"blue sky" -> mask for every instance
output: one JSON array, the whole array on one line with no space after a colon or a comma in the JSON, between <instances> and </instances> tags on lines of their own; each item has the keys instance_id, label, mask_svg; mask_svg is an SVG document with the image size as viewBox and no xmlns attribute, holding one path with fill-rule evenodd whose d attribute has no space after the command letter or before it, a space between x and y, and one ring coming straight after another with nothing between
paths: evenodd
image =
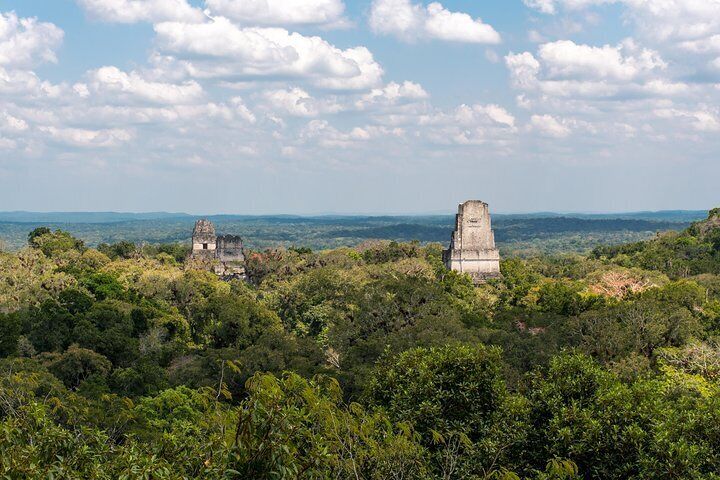
<instances>
[{"instance_id":1,"label":"blue sky","mask_svg":"<svg viewBox=\"0 0 720 480\"><path fill-rule=\"evenodd\" d=\"M707 209L720 204L717 181L720 176L720 0L500 0L432 2L413 0L3 0L0 9L0 210L43 210L185 211L192 213L408 213L451 212L457 203L472 197L488 201L495 212Z\"/></svg>"}]
</instances>

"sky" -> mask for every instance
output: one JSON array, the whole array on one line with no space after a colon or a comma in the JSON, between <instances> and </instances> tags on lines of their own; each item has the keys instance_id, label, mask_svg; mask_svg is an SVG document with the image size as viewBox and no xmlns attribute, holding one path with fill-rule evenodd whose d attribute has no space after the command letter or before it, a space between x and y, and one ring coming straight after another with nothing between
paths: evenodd
<instances>
[{"instance_id":1,"label":"sky","mask_svg":"<svg viewBox=\"0 0 720 480\"><path fill-rule=\"evenodd\" d=\"M318 0L0 0L0 210L63 211L164 211L209 214L436 213L452 211L466 199L484 199L495 212L604 212L673 209L708 209L720 205L720 0Z\"/></svg>"}]
</instances>

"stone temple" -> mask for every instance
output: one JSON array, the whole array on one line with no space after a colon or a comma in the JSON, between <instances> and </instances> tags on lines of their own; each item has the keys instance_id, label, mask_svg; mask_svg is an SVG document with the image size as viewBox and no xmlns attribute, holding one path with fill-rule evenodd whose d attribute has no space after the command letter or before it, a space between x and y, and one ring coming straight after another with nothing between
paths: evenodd
<instances>
[{"instance_id":1,"label":"stone temple","mask_svg":"<svg viewBox=\"0 0 720 480\"><path fill-rule=\"evenodd\" d=\"M494 233L491 227L491 220L488 204L477 200L471 200L459 205L455 229L452 235L449 249L443 252L443 260L448 269L464 273L468 273L476 284L482 283L489 279L500 277L500 259L499 250L495 247Z\"/></svg>"},{"instance_id":2,"label":"stone temple","mask_svg":"<svg viewBox=\"0 0 720 480\"><path fill-rule=\"evenodd\" d=\"M245 278L245 270L244 266L245 258L242 237L231 235L217 236L214 225L209 220L201 219L196 222L193 232L191 258L208 263L216 274L226 279L237 278Z\"/></svg>"}]
</instances>

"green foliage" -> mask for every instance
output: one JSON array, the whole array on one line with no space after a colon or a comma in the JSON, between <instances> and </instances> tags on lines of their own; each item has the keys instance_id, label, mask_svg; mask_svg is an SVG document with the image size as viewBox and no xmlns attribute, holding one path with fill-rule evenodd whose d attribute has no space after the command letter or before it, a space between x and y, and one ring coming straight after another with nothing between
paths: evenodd
<instances>
[{"instance_id":1,"label":"green foliage","mask_svg":"<svg viewBox=\"0 0 720 480\"><path fill-rule=\"evenodd\" d=\"M51 257L73 250L80 251L84 250L84 242L74 237L70 234L59 229L53 232L48 227L39 227L28 234L28 244L33 248L41 250L46 256Z\"/></svg>"},{"instance_id":2,"label":"green foliage","mask_svg":"<svg viewBox=\"0 0 720 480\"><path fill-rule=\"evenodd\" d=\"M644 299L633 302L624 303L604 309L589 311L571 321L571 332L581 349L604 361L617 360L632 353L641 354L651 359L656 349L662 347L683 345L702 332L700 322L685 308L677 306L668 306L653 299Z\"/></svg>"},{"instance_id":3,"label":"green foliage","mask_svg":"<svg viewBox=\"0 0 720 480\"><path fill-rule=\"evenodd\" d=\"M29 233L27 237L27 241L28 245L34 248L39 248L39 244L36 240L40 237L44 235L49 234L52 232L49 227L39 227L34 229Z\"/></svg>"},{"instance_id":4,"label":"green foliage","mask_svg":"<svg viewBox=\"0 0 720 480\"><path fill-rule=\"evenodd\" d=\"M452 347L410 350L399 355L397 359L382 362L373 375L368 387L368 395L373 403L385 407L393 418L414 424L420 432L462 433L476 439L485 431L507 394L501 376L500 350L481 347L456 346Z\"/></svg>"},{"instance_id":5,"label":"green foliage","mask_svg":"<svg viewBox=\"0 0 720 480\"><path fill-rule=\"evenodd\" d=\"M404 478L428 478L424 449L416 443L416 437L410 426L403 424L394 425L381 413L368 412L358 404L352 404L345 408L340 404L341 392L336 382L322 377L310 383L296 375L290 374L280 379L266 375L257 375L248 382L249 397L239 410L231 466L240 478L363 478L367 479Z\"/></svg>"},{"instance_id":6,"label":"green foliage","mask_svg":"<svg viewBox=\"0 0 720 480\"><path fill-rule=\"evenodd\" d=\"M84 382L93 377L99 378L104 380L110 371L112 366L111 362L104 356L87 349L81 348L76 345L72 345L67 351L53 359L48 366L48 370L66 385L69 389L74 389L80 386Z\"/></svg>"},{"instance_id":7,"label":"green foliage","mask_svg":"<svg viewBox=\"0 0 720 480\"><path fill-rule=\"evenodd\" d=\"M712 415L702 414L698 416L689 412L704 412L717 403L718 387L668 371L658 379L638 381L628 387L588 358L577 354L568 354L554 359L546 375L536 375L529 391L533 429L523 450L530 463L541 464L549 455L571 459L588 478L714 478L713 473L717 467L717 445L709 446L717 434Z\"/></svg>"},{"instance_id":8,"label":"green foliage","mask_svg":"<svg viewBox=\"0 0 720 480\"><path fill-rule=\"evenodd\" d=\"M716 338L720 328L720 277L714 273L716 224L712 217L686 231L639 244L597 250L592 256L573 255L508 258L502 264L503 277L476 288L468 276L445 270L439 244L376 242L328 251L295 248L248 252L247 270L252 283L226 282L186 260L188 247L178 244L136 246L126 241L102 246L101 251L86 249L66 233L39 229L28 240L32 247L0 258L0 478L315 478L407 478L532 479L717 478L720 438L718 431L720 360Z\"/></svg>"},{"instance_id":9,"label":"green foliage","mask_svg":"<svg viewBox=\"0 0 720 480\"><path fill-rule=\"evenodd\" d=\"M125 297L125 290L116 277L109 273L100 272L81 278L81 285L91 292L98 300L113 299L121 299Z\"/></svg>"},{"instance_id":10,"label":"green foliage","mask_svg":"<svg viewBox=\"0 0 720 480\"><path fill-rule=\"evenodd\" d=\"M111 245L104 243L98 245L97 250L106 255L110 258L113 259L121 258L126 259L132 258L137 251L137 247L134 243L126 241L122 241Z\"/></svg>"},{"instance_id":11,"label":"green foliage","mask_svg":"<svg viewBox=\"0 0 720 480\"><path fill-rule=\"evenodd\" d=\"M518 259L509 259L501 262L501 271L503 276L501 281L504 288L501 292L501 298L503 302L513 306L521 304L523 299L528 295L531 289L539 283L541 277L538 273L533 271L526 263Z\"/></svg>"},{"instance_id":12,"label":"green foliage","mask_svg":"<svg viewBox=\"0 0 720 480\"><path fill-rule=\"evenodd\" d=\"M569 281L554 281L543 283L539 288L537 294L538 297L537 304L540 310L566 316L571 316L578 315L592 308L596 308L603 303L603 298L599 296L585 294L586 287L582 283Z\"/></svg>"},{"instance_id":13,"label":"green foliage","mask_svg":"<svg viewBox=\"0 0 720 480\"><path fill-rule=\"evenodd\" d=\"M609 247L597 247L592 253L598 258L605 258L622 265L631 266L638 266L646 269L662 271L672 278L684 278L705 273L720 274L720 268L720 221L716 209L710 211L707 220L695 223L682 233L665 234L652 241Z\"/></svg>"},{"instance_id":14,"label":"green foliage","mask_svg":"<svg viewBox=\"0 0 720 480\"><path fill-rule=\"evenodd\" d=\"M410 258L419 256L419 249L417 243L405 243L401 244L394 241L386 243L379 242L370 246L362 252L362 257L366 262L374 264L394 262L404 258Z\"/></svg>"},{"instance_id":15,"label":"green foliage","mask_svg":"<svg viewBox=\"0 0 720 480\"><path fill-rule=\"evenodd\" d=\"M17 314L0 314L0 356L4 358L16 354L18 349L18 342L22 332L21 317Z\"/></svg>"},{"instance_id":16,"label":"green foliage","mask_svg":"<svg viewBox=\"0 0 720 480\"><path fill-rule=\"evenodd\" d=\"M210 333L213 345L217 348L223 348L232 346L238 348L245 348L255 343L264 332L273 331L279 331L281 327L280 321L275 313L263 307L251 298L222 294L214 294L209 300L208 307L209 315L213 320L212 328Z\"/></svg>"}]
</instances>

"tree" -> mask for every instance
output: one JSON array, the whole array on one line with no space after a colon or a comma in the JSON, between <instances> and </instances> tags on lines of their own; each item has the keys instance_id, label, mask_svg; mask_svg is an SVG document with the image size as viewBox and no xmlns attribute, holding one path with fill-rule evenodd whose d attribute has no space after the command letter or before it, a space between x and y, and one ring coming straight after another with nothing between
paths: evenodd
<instances>
[{"instance_id":1,"label":"tree","mask_svg":"<svg viewBox=\"0 0 720 480\"><path fill-rule=\"evenodd\" d=\"M73 315L81 314L87 312L92 306L94 300L93 297L81 290L74 288L68 288L59 293L58 298L60 305Z\"/></svg>"},{"instance_id":2,"label":"tree","mask_svg":"<svg viewBox=\"0 0 720 480\"><path fill-rule=\"evenodd\" d=\"M96 376L105 379L111 370L112 364L106 357L91 350L81 348L76 345L71 345L68 350L50 363L48 369L69 388L74 389L92 376Z\"/></svg>"},{"instance_id":3,"label":"tree","mask_svg":"<svg viewBox=\"0 0 720 480\"><path fill-rule=\"evenodd\" d=\"M702 331L702 325L686 308L664 304L647 297L634 302L628 302L602 309L589 311L572 320L569 325L571 329L570 334L584 351L603 361L616 360L633 352L652 358L656 348L681 345Z\"/></svg>"},{"instance_id":4,"label":"tree","mask_svg":"<svg viewBox=\"0 0 720 480\"><path fill-rule=\"evenodd\" d=\"M0 357L5 357L13 355L17 353L19 338L22 332L21 320L17 314L0 314Z\"/></svg>"},{"instance_id":5,"label":"tree","mask_svg":"<svg viewBox=\"0 0 720 480\"><path fill-rule=\"evenodd\" d=\"M72 250L82 251L84 248L84 242L74 237L69 233L59 229L52 232L46 227L40 227L29 233L28 242L31 247L41 250L47 257L52 257L58 254Z\"/></svg>"},{"instance_id":6,"label":"tree","mask_svg":"<svg viewBox=\"0 0 720 480\"><path fill-rule=\"evenodd\" d=\"M81 279L81 284L99 300L112 299L124 299L126 293L125 289L115 276L109 273L103 272L95 272Z\"/></svg>"},{"instance_id":7,"label":"tree","mask_svg":"<svg viewBox=\"0 0 720 480\"><path fill-rule=\"evenodd\" d=\"M262 334L270 330L278 332L282 329L281 323L276 314L249 297L245 296L236 296L224 294L215 294L209 300L208 310L214 322L211 332L213 343L216 348L230 347L245 348L255 343Z\"/></svg>"},{"instance_id":8,"label":"tree","mask_svg":"<svg viewBox=\"0 0 720 480\"><path fill-rule=\"evenodd\" d=\"M122 258L123 259L128 259L133 257L136 253L138 249L135 243L124 241L123 241L109 245L105 243L98 245L98 250L112 259Z\"/></svg>"},{"instance_id":9,"label":"tree","mask_svg":"<svg viewBox=\"0 0 720 480\"><path fill-rule=\"evenodd\" d=\"M501 373L501 359L499 349L480 346L450 346L439 348L419 348L407 351L392 359L387 359L379 364L369 383L368 396L372 403L385 407L393 418L410 422L423 434L433 431L444 433L458 432L467 434L471 439L478 439L490 423L494 414L504 402L507 395Z\"/></svg>"},{"instance_id":10,"label":"tree","mask_svg":"<svg viewBox=\"0 0 720 480\"><path fill-rule=\"evenodd\" d=\"M56 302L51 300L46 300L39 307L33 308L26 312L18 313L26 316L26 331L28 331L28 338L38 352L60 352L65 350L71 342L71 332L74 322L74 317L64 308Z\"/></svg>"},{"instance_id":11,"label":"tree","mask_svg":"<svg viewBox=\"0 0 720 480\"><path fill-rule=\"evenodd\" d=\"M36 241L37 238L47 234L51 234L51 230L47 227L38 227L31 231L28 235L28 245L34 248L39 248L39 244Z\"/></svg>"},{"instance_id":12,"label":"tree","mask_svg":"<svg viewBox=\"0 0 720 480\"><path fill-rule=\"evenodd\" d=\"M342 394L337 383L329 378L319 377L309 382L294 374L288 374L279 379L275 376L258 374L248 382L248 396L237 413L238 417L230 467L238 473L239 478L359 478L373 480L396 478L429 479L424 448L417 443L417 438L411 427L402 423L394 425L380 412L370 412L355 403L344 409L340 402Z\"/></svg>"}]
</instances>

